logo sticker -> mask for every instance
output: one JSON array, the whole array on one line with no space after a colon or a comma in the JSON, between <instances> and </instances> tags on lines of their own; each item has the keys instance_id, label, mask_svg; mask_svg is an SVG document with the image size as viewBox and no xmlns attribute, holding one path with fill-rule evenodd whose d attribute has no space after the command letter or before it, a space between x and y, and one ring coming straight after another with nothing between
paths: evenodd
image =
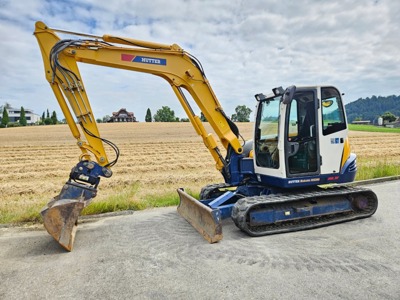
<instances>
[{"instance_id":1,"label":"logo sticker","mask_svg":"<svg viewBox=\"0 0 400 300\"><path fill-rule=\"evenodd\" d=\"M289 184L307 183L308 182L319 182L320 180L320 178L313 178L309 179L301 179L289 180L288 183Z\"/></svg>"},{"instance_id":2,"label":"logo sticker","mask_svg":"<svg viewBox=\"0 0 400 300\"><path fill-rule=\"evenodd\" d=\"M121 54L121 60L124 61L128 61L132 62L150 64L159 65L163 65L165 66L167 62L167 60L165 59L150 57L142 56L138 56L127 54Z\"/></svg>"},{"instance_id":3,"label":"logo sticker","mask_svg":"<svg viewBox=\"0 0 400 300\"><path fill-rule=\"evenodd\" d=\"M330 140L332 145L333 144L340 144L344 143L344 139L342 138L332 138Z\"/></svg>"}]
</instances>

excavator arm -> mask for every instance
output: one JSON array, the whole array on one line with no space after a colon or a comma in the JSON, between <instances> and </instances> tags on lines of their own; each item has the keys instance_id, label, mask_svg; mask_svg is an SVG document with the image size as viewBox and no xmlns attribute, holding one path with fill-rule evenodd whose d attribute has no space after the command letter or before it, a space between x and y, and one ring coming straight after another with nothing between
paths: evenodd
<instances>
[{"instance_id":1,"label":"excavator arm","mask_svg":"<svg viewBox=\"0 0 400 300\"><path fill-rule=\"evenodd\" d=\"M99 134L93 113L83 83L77 63L78 62L153 74L168 81L196 131L201 137L215 160L217 169L221 171L225 164L215 139L212 134L207 132L199 117L194 113L182 90L184 89L188 91L212 127L225 149L231 147L233 151L239 154L243 151L242 146L238 138L238 131L235 125L226 116L205 75L200 63L191 55L175 44L171 45L166 45L107 35L90 39L70 40L60 40L55 32L59 31L76 35L78 34L49 28L42 22L36 22L35 34L42 53L45 69L46 77L51 86L73 135L77 139L83 158L87 158L89 152L94 155L97 161L102 167L109 164L102 142L99 138ZM69 109L68 103L82 128L87 142L81 140L80 132ZM115 42L125 46L115 46Z\"/></svg>"},{"instance_id":2,"label":"excavator arm","mask_svg":"<svg viewBox=\"0 0 400 300\"><path fill-rule=\"evenodd\" d=\"M118 160L118 149L111 141L101 138L78 67L78 62L153 74L168 81L196 131L200 135L215 161L216 167L223 175L225 179L230 178L229 169L229 156L224 159L213 135L207 132L199 117L194 112L186 98L183 89L189 93L217 135L223 147L230 153L240 155L243 151L237 127L225 114L207 79L199 61L176 44L167 45L107 35L99 36L88 35L49 28L41 21L36 23L34 34L38 41L42 54L46 78L55 95L73 136L82 152L78 163L72 170L69 179L58 196L48 203L41 213L47 230L66 250L71 251L74 241L78 217L82 209L95 197L100 178L112 176L111 168ZM212 243L222 238L219 225L215 220L214 212L198 209L196 201L180 190L181 204L178 211ZM210 223L216 224L208 233L202 232L204 226L190 220L194 209L199 216L196 220L210 218ZM103 143L110 145L116 151L116 158L110 162L104 148ZM55 32L84 36L84 39L60 39ZM182 204L182 198L186 204Z\"/></svg>"}]
</instances>

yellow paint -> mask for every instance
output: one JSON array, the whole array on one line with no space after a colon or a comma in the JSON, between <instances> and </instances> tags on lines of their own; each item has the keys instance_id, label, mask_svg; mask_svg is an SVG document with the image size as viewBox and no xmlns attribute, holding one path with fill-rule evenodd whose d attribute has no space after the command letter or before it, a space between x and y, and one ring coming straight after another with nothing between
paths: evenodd
<instances>
[{"instance_id":1,"label":"yellow paint","mask_svg":"<svg viewBox=\"0 0 400 300\"><path fill-rule=\"evenodd\" d=\"M226 150L230 145L236 153L242 153L243 149L239 140L230 128L220 104L202 70L194 63L191 56L176 44L168 45L120 37L105 35L101 39L107 43L102 43L100 38L82 43L78 46L70 45L58 54L58 60L62 67L73 72L77 78L73 80L58 70L54 73L49 59L52 49L61 40L56 34L57 30L47 27L44 23L39 21L36 25L34 34L38 41L42 55L46 77L50 83L72 133L77 140L83 156L87 157L89 152L93 154L100 165L106 165L108 161L102 141L84 132L86 142L80 140L80 133L69 107L72 108L73 113L81 125L95 135L100 136L96 122L82 81L77 62L82 62L90 64L147 73L158 76L168 81L185 111L196 131L203 139L204 143L213 156L218 171L224 167L223 161L215 139L212 134L207 132L199 117L194 114L182 91L183 88L189 92L220 140ZM141 56L167 62L164 64L141 63L122 58ZM124 46L113 45L109 43L116 43ZM80 33L74 33L78 35L85 35Z\"/></svg>"},{"instance_id":2,"label":"yellow paint","mask_svg":"<svg viewBox=\"0 0 400 300\"><path fill-rule=\"evenodd\" d=\"M343 167L349 157L351 152L350 147L349 138L348 140L347 136L344 142L343 153L342 155L341 168Z\"/></svg>"}]
</instances>

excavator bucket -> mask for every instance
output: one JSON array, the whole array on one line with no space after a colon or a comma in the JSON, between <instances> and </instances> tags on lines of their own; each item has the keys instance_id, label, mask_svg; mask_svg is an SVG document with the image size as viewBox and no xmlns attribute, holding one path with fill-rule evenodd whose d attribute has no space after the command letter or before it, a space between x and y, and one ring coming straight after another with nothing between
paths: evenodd
<instances>
[{"instance_id":1,"label":"excavator bucket","mask_svg":"<svg viewBox=\"0 0 400 300\"><path fill-rule=\"evenodd\" d=\"M177 189L180 199L180 203L177 209L179 214L184 218L210 243L214 243L220 241L223 237L222 230L221 215L218 209L212 209L189 195L181 189Z\"/></svg>"},{"instance_id":2,"label":"excavator bucket","mask_svg":"<svg viewBox=\"0 0 400 300\"><path fill-rule=\"evenodd\" d=\"M64 248L69 251L72 251L76 232L77 228L77 221L81 211L84 207L84 202L79 201L70 199L64 199L62 200L52 200L42 209L41 213L42 219L43 217L44 226L50 235Z\"/></svg>"},{"instance_id":3,"label":"excavator bucket","mask_svg":"<svg viewBox=\"0 0 400 300\"><path fill-rule=\"evenodd\" d=\"M60 194L51 200L40 212L44 223L44 226L49 234L65 249L68 251L72 251L77 227L78 218L81 212L91 201L96 194L96 190L90 187L74 182L67 182L64 186Z\"/></svg>"}]
</instances>

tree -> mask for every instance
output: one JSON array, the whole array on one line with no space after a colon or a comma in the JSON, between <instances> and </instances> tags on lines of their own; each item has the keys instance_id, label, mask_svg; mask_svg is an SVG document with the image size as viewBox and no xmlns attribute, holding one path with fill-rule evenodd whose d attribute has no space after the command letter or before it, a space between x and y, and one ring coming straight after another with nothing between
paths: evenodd
<instances>
[{"instance_id":1,"label":"tree","mask_svg":"<svg viewBox=\"0 0 400 300\"><path fill-rule=\"evenodd\" d=\"M148 108L146 114L145 118L145 122L152 122L152 115L150 109L151 108Z\"/></svg>"},{"instance_id":2,"label":"tree","mask_svg":"<svg viewBox=\"0 0 400 300\"><path fill-rule=\"evenodd\" d=\"M250 114L252 111L251 109L244 105L238 105L235 109L236 114L233 114L231 119L235 122L249 122L250 120Z\"/></svg>"},{"instance_id":3,"label":"tree","mask_svg":"<svg viewBox=\"0 0 400 300\"><path fill-rule=\"evenodd\" d=\"M104 116L103 117L103 123L107 123L110 119L111 117L108 115Z\"/></svg>"},{"instance_id":4,"label":"tree","mask_svg":"<svg viewBox=\"0 0 400 300\"><path fill-rule=\"evenodd\" d=\"M391 122L395 121L397 119L395 115L392 113L388 111L386 112L381 116L384 121Z\"/></svg>"},{"instance_id":5,"label":"tree","mask_svg":"<svg viewBox=\"0 0 400 300\"><path fill-rule=\"evenodd\" d=\"M157 111L153 118L155 122L176 122L176 119L174 111L172 110L167 106L163 106L161 109L157 110Z\"/></svg>"},{"instance_id":6,"label":"tree","mask_svg":"<svg viewBox=\"0 0 400 300\"><path fill-rule=\"evenodd\" d=\"M53 115L50 117L49 109L47 109L46 116L45 118L45 112L43 112L42 117L41 123L46 125L57 124L57 117L55 111L53 111Z\"/></svg>"},{"instance_id":7,"label":"tree","mask_svg":"<svg viewBox=\"0 0 400 300\"><path fill-rule=\"evenodd\" d=\"M3 111L1 123L3 125L6 127L9 122L9 118L7 108L6 110L6 106L4 106Z\"/></svg>"},{"instance_id":8,"label":"tree","mask_svg":"<svg viewBox=\"0 0 400 300\"><path fill-rule=\"evenodd\" d=\"M51 120L51 124L57 125L56 124L58 123L57 116L55 111L52 112Z\"/></svg>"},{"instance_id":9,"label":"tree","mask_svg":"<svg viewBox=\"0 0 400 300\"><path fill-rule=\"evenodd\" d=\"M21 106L20 116L19 120L19 124L22 126L26 126L27 124L27 122L24 108Z\"/></svg>"}]
</instances>

